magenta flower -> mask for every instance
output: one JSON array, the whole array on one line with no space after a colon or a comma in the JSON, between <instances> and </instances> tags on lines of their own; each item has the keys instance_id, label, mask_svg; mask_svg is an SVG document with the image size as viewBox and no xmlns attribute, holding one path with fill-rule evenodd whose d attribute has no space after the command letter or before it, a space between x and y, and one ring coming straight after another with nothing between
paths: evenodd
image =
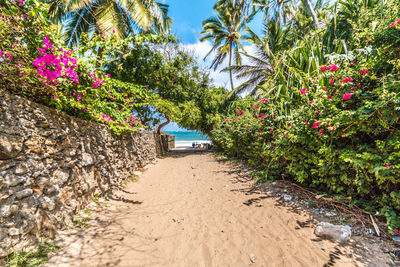
<instances>
[{"instance_id":1,"label":"magenta flower","mask_svg":"<svg viewBox=\"0 0 400 267\"><path fill-rule=\"evenodd\" d=\"M54 95L54 99L58 99L58 95Z\"/></svg>"},{"instance_id":2,"label":"magenta flower","mask_svg":"<svg viewBox=\"0 0 400 267\"><path fill-rule=\"evenodd\" d=\"M335 80L334 82L334 78L331 78L330 80L330 84L334 84Z\"/></svg>"},{"instance_id":3,"label":"magenta flower","mask_svg":"<svg viewBox=\"0 0 400 267\"><path fill-rule=\"evenodd\" d=\"M304 87L301 91L301 95L302 93L303 95L306 94L307 89L305 88Z\"/></svg>"},{"instance_id":4,"label":"magenta flower","mask_svg":"<svg viewBox=\"0 0 400 267\"><path fill-rule=\"evenodd\" d=\"M352 96L352 94L350 93L345 93L343 96L342 100L349 100Z\"/></svg>"},{"instance_id":5,"label":"magenta flower","mask_svg":"<svg viewBox=\"0 0 400 267\"><path fill-rule=\"evenodd\" d=\"M332 97L333 96L329 95L328 94L327 99L332 99Z\"/></svg>"},{"instance_id":6,"label":"magenta flower","mask_svg":"<svg viewBox=\"0 0 400 267\"><path fill-rule=\"evenodd\" d=\"M340 82L345 83L350 82L354 80L350 77L346 78L345 78Z\"/></svg>"},{"instance_id":7,"label":"magenta flower","mask_svg":"<svg viewBox=\"0 0 400 267\"><path fill-rule=\"evenodd\" d=\"M305 123L305 125L308 125L309 124L307 120Z\"/></svg>"},{"instance_id":8,"label":"magenta flower","mask_svg":"<svg viewBox=\"0 0 400 267\"><path fill-rule=\"evenodd\" d=\"M323 135L323 130L320 130L318 135L321 136Z\"/></svg>"},{"instance_id":9,"label":"magenta flower","mask_svg":"<svg viewBox=\"0 0 400 267\"><path fill-rule=\"evenodd\" d=\"M337 65L333 65L328 67L329 70L334 72L335 71L339 68L338 67Z\"/></svg>"},{"instance_id":10,"label":"magenta flower","mask_svg":"<svg viewBox=\"0 0 400 267\"><path fill-rule=\"evenodd\" d=\"M321 72L325 72L326 71L328 67L327 66L323 66L320 68Z\"/></svg>"},{"instance_id":11,"label":"magenta flower","mask_svg":"<svg viewBox=\"0 0 400 267\"><path fill-rule=\"evenodd\" d=\"M399 230L397 229L398 228L394 229L395 234L398 235L399 234Z\"/></svg>"}]
</instances>

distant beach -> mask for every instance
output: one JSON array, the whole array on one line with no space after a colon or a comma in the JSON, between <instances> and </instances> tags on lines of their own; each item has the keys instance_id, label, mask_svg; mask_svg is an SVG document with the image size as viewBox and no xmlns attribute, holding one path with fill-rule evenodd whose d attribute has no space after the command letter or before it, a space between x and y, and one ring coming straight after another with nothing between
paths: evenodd
<instances>
[{"instance_id":1,"label":"distant beach","mask_svg":"<svg viewBox=\"0 0 400 267\"><path fill-rule=\"evenodd\" d=\"M175 146L176 148L183 147L192 147L193 143L197 144L206 143L211 143L211 142L208 136L200 133L196 131L166 131L166 133L170 134L175 136Z\"/></svg>"}]
</instances>

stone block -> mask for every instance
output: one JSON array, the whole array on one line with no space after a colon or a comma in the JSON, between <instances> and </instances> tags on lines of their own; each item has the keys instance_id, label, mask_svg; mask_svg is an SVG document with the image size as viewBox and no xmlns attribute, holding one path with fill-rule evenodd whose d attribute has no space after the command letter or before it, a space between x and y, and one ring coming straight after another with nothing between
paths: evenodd
<instances>
[{"instance_id":1,"label":"stone block","mask_svg":"<svg viewBox=\"0 0 400 267\"><path fill-rule=\"evenodd\" d=\"M5 159L10 159L15 157L21 152L23 144L23 138L19 137L8 136L3 134L0 134L0 159L4 160Z\"/></svg>"},{"instance_id":2,"label":"stone block","mask_svg":"<svg viewBox=\"0 0 400 267\"><path fill-rule=\"evenodd\" d=\"M17 199L22 199L26 197L31 196L33 194L33 190L31 189L25 189L16 193L15 194L15 195Z\"/></svg>"}]
</instances>

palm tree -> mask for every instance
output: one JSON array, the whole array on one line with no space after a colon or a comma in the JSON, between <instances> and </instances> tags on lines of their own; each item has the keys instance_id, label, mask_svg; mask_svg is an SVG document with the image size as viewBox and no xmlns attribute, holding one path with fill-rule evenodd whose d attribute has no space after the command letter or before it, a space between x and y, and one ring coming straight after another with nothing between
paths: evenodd
<instances>
[{"instance_id":1,"label":"palm tree","mask_svg":"<svg viewBox=\"0 0 400 267\"><path fill-rule=\"evenodd\" d=\"M261 11L265 14L265 23L271 20L274 20L278 22L282 20L284 24L291 20L294 14L300 9L297 1L291 0L253 0L253 4ZM309 14L307 15L311 15L315 27L318 28L320 27L320 23L316 14L315 9L310 0L302 0L299 2L303 4L307 7ZM321 1L318 0L318 1L319 5Z\"/></svg>"},{"instance_id":2,"label":"palm tree","mask_svg":"<svg viewBox=\"0 0 400 267\"><path fill-rule=\"evenodd\" d=\"M247 23L251 21L255 14L254 9L250 6L248 1L244 0L219 0L214 7L216 17L210 17L203 22L203 28L201 41L213 39L212 48L205 57L206 58L215 51L216 55L209 68L214 68L215 71L218 66L222 64L229 54L229 67L232 67L232 60L234 60L237 65L241 65L241 59L240 50L243 50L243 45L241 44L242 32L247 27ZM232 93L234 93L233 75L230 69L230 80Z\"/></svg>"},{"instance_id":3,"label":"palm tree","mask_svg":"<svg viewBox=\"0 0 400 267\"><path fill-rule=\"evenodd\" d=\"M270 21L269 23L264 25L263 37L261 38L249 28L247 30L246 41L252 44L253 54L243 53L248 59L249 63L241 66L233 66L232 69L237 78L247 78L247 80L235 89L237 93L249 92L253 95L256 95L258 89L263 86L270 76L274 75L276 65L280 58L280 53L290 48L293 43L293 38L291 35L291 27L282 27L278 21Z\"/></svg>"},{"instance_id":4,"label":"palm tree","mask_svg":"<svg viewBox=\"0 0 400 267\"><path fill-rule=\"evenodd\" d=\"M168 5L162 4L154 0L43 0L50 4L49 9L49 17L56 23L65 25L64 29L65 39L68 46L79 44L81 33L86 32L95 32L101 34L109 34L114 31L120 38L124 38L136 30L145 31L168 32L172 20L167 15L168 9Z\"/></svg>"}]
</instances>

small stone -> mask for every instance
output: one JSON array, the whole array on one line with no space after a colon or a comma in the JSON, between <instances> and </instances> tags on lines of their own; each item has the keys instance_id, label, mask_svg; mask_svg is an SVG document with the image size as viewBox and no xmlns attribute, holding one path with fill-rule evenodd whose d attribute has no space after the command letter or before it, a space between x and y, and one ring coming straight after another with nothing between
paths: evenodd
<instances>
[{"instance_id":1,"label":"small stone","mask_svg":"<svg viewBox=\"0 0 400 267\"><path fill-rule=\"evenodd\" d=\"M53 174L53 179L58 183L64 184L64 183L68 181L70 175L68 171L57 169Z\"/></svg>"},{"instance_id":2,"label":"small stone","mask_svg":"<svg viewBox=\"0 0 400 267\"><path fill-rule=\"evenodd\" d=\"M29 169L28 168L25 164L20 164L22 165L18 165L15 170L15 174L20 175L22 175L28 173Z\"/></svg>"},{"instance_id":3,"label":"small stone","mask_svg":"<svg viewBox=\"0 0 400 267\"><path fill-rule=\"evenodd\" d=\"M21 199L29 196L33 194L33 190L31 189L24 189L24 190L17 192L15 195L17 199Z\"/></svg>"},{"instance_id":4,"label":"small stone","mask_svg":"<svg viewBox=\"0 0 400 267\"><path fill-rule=\"evenodd\" d=\"M6 184L11 187L14 186L21 184L23 181L24 183L24 179L23 179L12 174L10 174L6 176L5 179Z\"/></svg>"},{"instance_id":5,"label":"small stone","mask_svg":"<svg viewBox=\"0 0 400 267\"><path fill-rule=\"evenodd\" d=\"M12 236L16 236L20 234L20 233L19 229L15 228L10 228L8 231L9 235Z\"/></svg>"},{"instance_id":6,"label":"small stone","mask_svg":"<svg viewBox=\"0 0 400 267\"><path fill-rule=\"evenodd\" d=\"M254 254L251 253L249 256L251 262L254 263L256 262L256 258Z\"/></svg>"},{"instance_id":7,"label":"small stone","mask_svg":"<svg viewBox=\"0 0 400 267\"><path fill-rule=\"evenodd\" d=\"M11 207L10 205L7 205L3 206L0 210L0 217L5 218L9 217L11 214Z\"/></svg>"},{"instance_id":8,"label":"small stone","mask_svg":"<svg viewBox=\"0 0 400 267\"><path fill-rule=\"evenodd\" d=\"M0 135L0 158L1 160L6 159L10 159L16 157L22 149L23 139L24 138L15 137L11 137L4 135Z\"/></svg>"},{"instance_id":9,"label":"small stone","mask_svg":"<svg viewBox=\"0 0 400 267\"><path fill-rule=\"evenodd\" d=\"M69 156L73 157L73 155L74 157L77 153L76 149L71 149L69 152Z\"/></svg>"},{"instance_id":10,"label":"small stone","mask_svg":"<svg viewBox=\"0 0 400 267\"><path fill-rule=\"evenodd\" d=\"M40 176L42 177L37 178L37 179L36 183L38 187L43 188L47 186L48 184L49 186L49 179L46 177Z\"/></svg>"},{"instance_id":11,"label":"small stone","mask_svg":"<svg viewBox=\"0 0 400 267\"><path fill-rule=\"evenodd\" d=\"M55 205L54 201L50 199L51 198L45 196L40 199L41 203L41 206L44 208L49 210L50 211L54 210L55 209Z\"/></svg>"},{"instance_id":12,"label":"small stone","mask_svg":"<svg viewBox=\"0 0 400 267\"><path fill-rule=\"evenodd\" d=\"M83 153L82 156L82 166L86 166L93 165L94 161L91 155L87 153Z\"/></svg>"},{"instance_id":13,"label":"small stone","mask_svg":"<svg viewBox=\"0 0 400 267\"><path fill-rule=\"evenodd\" d=\"M136 171L135 170L134 175L138 176L142 175L142 172L138 171Z\"/></svg>"}]
</instances>

